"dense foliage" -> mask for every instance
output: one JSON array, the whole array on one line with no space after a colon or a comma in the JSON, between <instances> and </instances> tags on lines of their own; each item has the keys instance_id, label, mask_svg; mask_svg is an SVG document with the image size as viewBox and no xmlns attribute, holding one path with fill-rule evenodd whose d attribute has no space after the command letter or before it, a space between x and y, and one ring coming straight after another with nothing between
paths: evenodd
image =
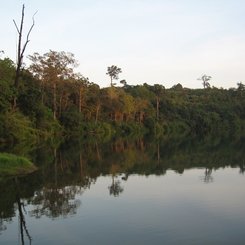
<instances>
[{"instance_id":1,"label":"dense foliage","mask_svg":"<svg viewBox=\"0 0 245 245\"><path fill-rule=\"evenodd\" d=\"M13 62L7 58L0 59L0 142L7 144L24 143L34 144L41 139L51 139L57 136L70 136L108 138L115 136L142 135L149 134L158 137L168 134L193 134L197 135L213 133L221 135L228 131L233 134L240 134L244 131L245 113L245 86L239 82L237 88L223 89L207 86L202 89L193 89L183 88L181 84L174 85L171 89L167 89L162 85L156 84L152 86L147 84L131 86L124 79L120 88L115 83L111 83L111 87L101 88L81 75L74 72L77 63L73 54L62 52L51 51L43 55L36 53L29 57L32 63L29 67L21 70L20 79L18 88L14 87L15 72L16 68ZM13 98L16 98L17 105L13 106Z\"/></svg>"}]
</instances>

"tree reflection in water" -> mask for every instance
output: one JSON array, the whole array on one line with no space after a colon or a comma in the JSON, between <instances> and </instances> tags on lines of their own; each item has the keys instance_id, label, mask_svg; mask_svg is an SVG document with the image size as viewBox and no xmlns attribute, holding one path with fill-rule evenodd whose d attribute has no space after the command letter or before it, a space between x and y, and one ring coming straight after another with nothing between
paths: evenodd
<instances>
[{"instance_id":1,"label":"tree reflection in water","mask_svg":"<svg viewBox=\"0 0 245 245\"><path fill-rule=\"evenodd\" d=\"M108 187L110 195L116 196L115 197L120 195L123 191L124 190L121 186L120 184L122 183L118 180L115 180L115 178L116 177L112 176L112 184Z\"/></svg>"},{"instance_id":2,"label":"tree reflection in water","mask_svg":"<svg viewBox=\"0 0 245 245\"><path fill-rule=\"evenodd\" d=\"M121 184L128 180L129 176L135 174L147 176L151 174L160 175L165 175L169 169L173 170L179 173L183 174L186 169L196 168L200 168L204 169L204 175L201 180L207 183L212 183L214 180L212 174L214 170L226 167L238 167L241 174L245 172L244 162L245 156L244 144L242 139L233 142L229 139L225 140L217 139L195 139L182 138L182 140L167 138L161 140L159 139L151 141L120 139L103 144L96 142L67 142L56 149L50 147L39 149L35 152L35 157L33 161L38 165L40 171L33 175L20 178L17 181L0 179L0 234L4 232L7 228L7 224L12 222L12 217L19 216L19 221L20 235L22 244L27 240L31 243L31 235L25 217L27 214L37 218L44 216L54 219L60 216L65 217L71 215L75 215L81 204L81 196L86 189L90 188L91 184L96 182L97 178L102 175L112 177L112 182L108 187L109 195L117 197L125 190ZM25 213L24 206L31 203L33 209Z\"/></svg>"},{"instance_id":3,"label":"tree reflection in water","mask_svg":"<svg viewBox=\"0 0 245 245\"><path fill-rule=\"evenodd\" d=\"M68 215L72 215L76 214L76 210L81 204L80 200L75 199L76 195L81 195L85 189L79 186L68 186L63 188L48 188L44 187L42 190L36 191L34 196L31 201L35 208L30 212L31 215L39 218L44 215L51 218L56 218L60 216L66 217Z\"/></svg>"},{"instance_id":4,"label":"tree reflection in water","mask_svg":"<svg viewBox=\"0 0 245 245\"><path fill-rule=\"evenodd\" d=\"M0 220L0 235L3 233L1 232L7 229L7 227L4 222L5 220L4 221L1 217ZM10 222L10 219L6 220Z\"/></svg>"},{"instance_id":5,"label":"tree reflection in water","mask_svg":"<svg viewBox=\"0 0 245 245\"><path fill-rule=\"evenodd\" d=\"M86 187L90 185L90 179L86 175L83 170L83 159L80 151L78 161L76 161L75 168L76 172L74 174L73 171L74 164L68 159L63 156L62 152L59 151L59 155L56 147L53 150L53 164L54 168L49 174L50 178L50 182L43 187L39 190L35 191L34 195L31 201L35 208L30 212L31 216L38 218L44 215L51 218L56 218L60 216L65 217L76 214L77 209L81 205L81 201L75 197L78 195L82 195Z\"/></svg>"},{"instance_id":6,"label":"tree reflection in water","mask_svg":"<svg viewBox=\"0 0 245 245\"><path fill-rule=\"evenodd\" d=\"M214 181L212 174L212 169L210 168L205 168L204 177L202 178L205 183L210 183Z\"/></svg>"},{"instance_id":7,"label":"tree reflection in water","mask_svg":"<svg viewBox=\"0 0 245 245\"><path fill-rule=\"evenodd\" d=\"M240 174L244 174L245 172L245 161L244 159L240 165L239 163L240 170Z\"/></svg>"},{"instance_id":8,"label":"tree reflection in water","mask_svg":"<svg viewBox=\"0 0 245 245\"><path fill-rule=\"evenodd\" d=\"M120 180L115 180L116 177L117 179L117 174L120 173L121 170L120 165L116 164L112 164L110 169L110 173L112 177L112 184L108 187L110 195L116 196L115 197L120 195L120 193L122 193L124 189L122 188L120 184L121 184Z\"/></svg>"},{"instance_id":9,"label":"tree reflection in water","mask_svg":"<svg viewBox=\"0 0 245 245\"><path fill-rule=\"evenodd\" d=\"M26 222L24 212L26 215L26 212L24 208L24 204L19 198L18 196L17 202L19 215L19 224L20 234L21 244L24 245L25 243L25 238L24 240L25 236L26 236L29 241L29 244L31 244L32 240L32 238L28 230Z\"/></svg>"}]
</instances>

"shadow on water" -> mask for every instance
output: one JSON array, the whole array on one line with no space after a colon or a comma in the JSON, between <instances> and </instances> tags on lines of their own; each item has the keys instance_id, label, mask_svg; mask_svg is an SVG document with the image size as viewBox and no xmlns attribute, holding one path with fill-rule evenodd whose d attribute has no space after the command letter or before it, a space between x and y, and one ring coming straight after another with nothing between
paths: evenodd
<instances>
[{"instance_id":1,"label":"shadow on water","mask_svg":"<svg viewBox=\"0 0 245 245\"><path fill-rule=\"evenodd\" d=\"M123 193L122 181L127 181L131 174L146 175L165 175L169 169L173 170L182 175L186 169L199 168L203 169L203 174L202 181L206 183L211 183L215 181L212 176L212 171L221 168L230 167L239 168L240 173L244 175L245 169L245 147L244 138L236 138L232 140L229 138L207 138L166 138L161 140L139 139L117 139L111 142L102 144L95 141L87 142L71 139L57 147L57 145L52 147L43 146L28 154L39 168L39 171L30 175L11 179L0 179L0 234L6 230L8 225L14 217L19 216L20 235L22 244L27 241L31 244L32 238L28 228L28 224L25 218L26 215L37 218L44 216L53 219L75 215L81 203L79 198L85 190L89 189L92 184L94 184L99 176L111 176L112 180L111 184L108 186L109 194L116 197ZM32 205L32 210L25 211L25 207L28 203Z\"/></svg>"}]
</instances>

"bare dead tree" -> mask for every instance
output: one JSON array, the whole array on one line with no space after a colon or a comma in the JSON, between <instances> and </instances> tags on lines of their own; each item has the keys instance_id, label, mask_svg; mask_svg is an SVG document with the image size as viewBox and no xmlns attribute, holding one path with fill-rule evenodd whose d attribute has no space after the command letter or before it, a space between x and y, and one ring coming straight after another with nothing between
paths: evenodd
<instances>
[{"instance_id":1,"label":"bare dead tree","mask_svg":"<svg viewBox=\"0 0 245 245\"><path fill-rule=\"evenodd\" d=\"M26 39L22 47L23 30L24 22L25 10L25 6L23 3L22 8L22 14L20 24L20 26L17 25L15 20L13 20L15 26L18 34L18 41L17 54L16 69L14 85L16 89L18 89L20 76L21 68L21 67L23 63L24 52L25 52L27 45L30 41L29 37L32 30L35 24L35 22L34 17L37 12L36 11L32 18L32 24L27 34ZM16 107L16 98L14 98L13 107Z\"/></svg>"}]
</instances>

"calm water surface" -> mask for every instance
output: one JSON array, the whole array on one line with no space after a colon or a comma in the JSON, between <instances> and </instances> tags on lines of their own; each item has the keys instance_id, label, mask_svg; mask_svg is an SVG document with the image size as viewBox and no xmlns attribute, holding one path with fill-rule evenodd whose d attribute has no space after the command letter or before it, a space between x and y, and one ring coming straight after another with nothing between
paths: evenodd
<instances>
[{"instance_id":1,"label":"calm water surface","mask_svg":"<svg viewBox=\"0 0 245 245\"><path fill-rule=\"evenodd\" d=\"M175 150L171 153L171 149L166 150L163 144L152 147L139 144L133 147L124 145L119 147L114 145L99 147L95 145L90 149L85 147L79 151L72 152L66 148L59 151L55 150L53 157L44 161L42 151L37 159L41 158L40 171L29 176L1 181L1 197L0 244L149 244L245 244L245 186L243 145L239 144L234 146L237 151L237 155L230 156L231 152L227 152L227 148L217 147L213 150L201 147L195 150L187 150L190 146ZM232 162L228 164L225 159ZM104 150L109 148L108 153Z\"/></svg>"}]
</instances>

